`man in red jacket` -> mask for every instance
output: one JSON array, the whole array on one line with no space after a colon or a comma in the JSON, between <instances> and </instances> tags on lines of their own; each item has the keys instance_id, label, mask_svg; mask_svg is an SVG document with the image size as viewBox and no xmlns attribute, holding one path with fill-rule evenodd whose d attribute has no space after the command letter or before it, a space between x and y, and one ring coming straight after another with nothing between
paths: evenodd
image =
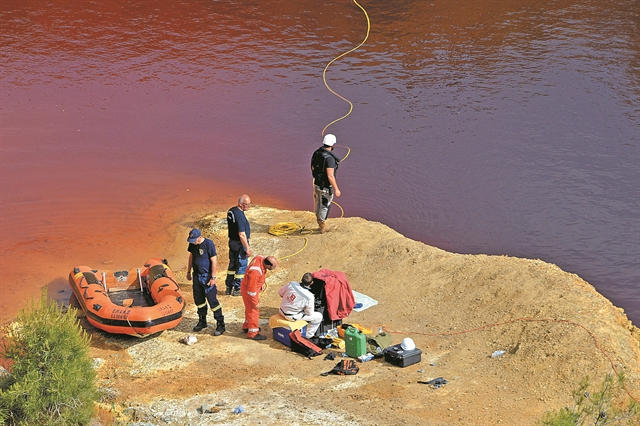
<instances>
[{"instance_id":1,"label":"man in red jacket","mask_svg":"<svg viewBox=\"0 0 640 426\"><path fill-rule=\"evenodd\" d=\"M269 256L265 257L258 254L250 263L241 282L241 293L245 307L245 320L242 327L247 333L247 337L254 340L265 340L266 336L259 334L259 295L265 289L266 270L275 270L278 263L277 259L273 256Z\"/></svg>"}]
</instances>

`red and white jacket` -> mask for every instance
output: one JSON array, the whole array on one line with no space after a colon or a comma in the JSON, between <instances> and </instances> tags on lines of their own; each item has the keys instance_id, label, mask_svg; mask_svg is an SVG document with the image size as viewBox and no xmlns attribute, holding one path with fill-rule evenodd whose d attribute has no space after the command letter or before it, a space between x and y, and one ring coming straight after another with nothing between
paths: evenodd
<instances>
[{"instance_id":1,"label":"red and white jacket","mask_svg":"<svg viewBox=\"0 0 640 426\"><path fill-rule=\"evenodd\" d=\"M278 290L278 294L283 298L280 305L280 310L283 316L295 319L302 314L311 315L314 311L314 305L315 299L313 294L299 283L295 281L292 281Z\"/></svg>"}]
</instances>

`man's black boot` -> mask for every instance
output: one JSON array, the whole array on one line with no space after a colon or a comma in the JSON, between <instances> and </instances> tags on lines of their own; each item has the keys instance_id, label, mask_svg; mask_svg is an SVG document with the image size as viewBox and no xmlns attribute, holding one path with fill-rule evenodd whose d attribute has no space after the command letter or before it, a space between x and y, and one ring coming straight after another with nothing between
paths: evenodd
<instances>
[{"instance_id":1,"label":"man's black boot","mask_svg":"<svg viewBox=\"0 0 640 426\"><path fill-rule=\"evenodd\" d=\"M193 329L194 332L198 332L207 327L206 315L199 315L199 321Z\"/></svg>"},{"instance_id":2,"label":"man's black boot","mask_svg":"<svg viewBox=\"0 0 640 426\"><path fill-rule=\"evenodd\" d=\"M224 322L218 322L217 325L216 329L214 332L214 336L219 336L223 334L226 330L226 328Z\"/></svg>"},{"instance_id":3,"label":"man's black boot","mask_svg":"<svg viewBox=\"0 0 640 426\"><path fill-rule=\"evenodd\" d=\"M225 282L226 289L225 294L227 295L231 295L233 290L234 276L235 272L231 271L228 271L227 274Z\"/></svg>"},{"instance_id":4,"label":"man's black boot","mask_svg":"<svg viewBox=\"0 0 640 426\"><path fill-rule=\"evenodd\" d=\"M232 284L232 296L241 296L241 290L240 292L241 284L241 280L234 280Z\"/></svg>"}]
</instances>

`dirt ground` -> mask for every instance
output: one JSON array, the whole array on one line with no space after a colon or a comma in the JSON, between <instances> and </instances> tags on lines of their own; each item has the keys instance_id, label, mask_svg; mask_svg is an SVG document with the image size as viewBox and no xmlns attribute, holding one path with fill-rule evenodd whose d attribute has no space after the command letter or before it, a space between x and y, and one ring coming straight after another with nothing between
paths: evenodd
<instances>
[{"instance_id":1,"label":"dirt ground","mask_svg":"<svg viewBox=\"0 0 640 426\"><path fill-rule=\"evenodd\" d=\"M388 425L532 425L548 410L571 405L571 392L586 374L597 384L614 370L626 372L628 391L637 399L640 395L640 333L621 311L580 278L542 261L499 256L453 254L406 238L382 224L355 218L330 219L338 228L327 234L294 234L290 237L271 236L267 229L276 223L291 222L314 228L313 214L254 207L246 214L252 225L252 245L256 253L279 257L280 267L268 275L266 292L261 297L261 326L268 339L261 342L248 340L241 329L244 312L241 297L220 296L228 330L223 336L213 337L214 325L197 334L198 342L190 346L181 342L198 320L184 273L186 255L172 264L189 303L185 318L177 328L144 339L107 335L83 323L93 336L92 349L105 401L99 417L102 424L131 421L139 424ZM410 336L422 352L421 362L402 369L377 359L360 365L357 376L320 376L338 363L342 350L324 350L337 353L336 361L324 360L324 355L309 359L293 352L272 338L267 319L278 312L278 287L323 268L345 272L353 289L380 302L361 312L353 312L344 322L357 323L376 330L381 327L394 334L394 344ZM197 225L217 244L219 265L218 282L223 283L227 259L225 211L204 217ZM442 377L449 382L438 389L418 382ZM495 350L507 351L503 356L491 358ZM244 412L235 415L232 411L241 405Z\"/></svg>"}]
</instances>

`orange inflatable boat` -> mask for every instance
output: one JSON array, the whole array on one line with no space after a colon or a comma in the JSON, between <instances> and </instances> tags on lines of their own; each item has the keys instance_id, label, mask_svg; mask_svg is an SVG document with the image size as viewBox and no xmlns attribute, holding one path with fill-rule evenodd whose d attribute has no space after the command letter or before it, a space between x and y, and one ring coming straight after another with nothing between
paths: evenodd
<instances>
[{"instance_id":1,"label":"orange inflatable boat","mask_svg":"<svg viewBox=\"0 0 640 426\"><path fill-rule=\"evenodd\" d=\"M90 268L86 266L78 266L69 274L69 282L77 299L89 322L97 328L111 333L143 336L177 326L182 319L185 308L185 302L180 289L166 260L155 258L146 262L142 268L134 268L128 271L104 271Z\"/></svg>"}]
</instances>

